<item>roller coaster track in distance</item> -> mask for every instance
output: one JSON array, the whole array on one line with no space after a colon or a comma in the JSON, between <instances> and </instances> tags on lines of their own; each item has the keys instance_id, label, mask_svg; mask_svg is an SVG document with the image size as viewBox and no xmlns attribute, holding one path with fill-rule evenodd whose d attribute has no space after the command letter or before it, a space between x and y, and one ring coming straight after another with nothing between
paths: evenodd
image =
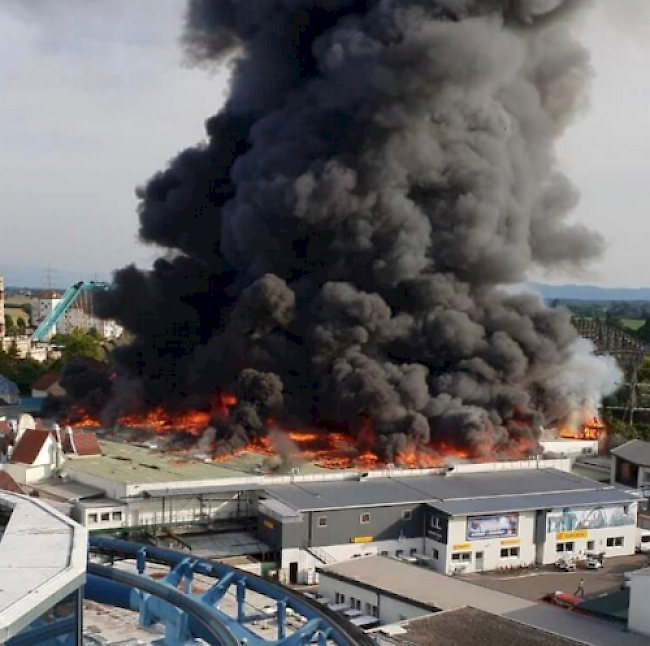
<instances>
[{"instance_id":1,"label":"roller coaster track in distance","mask_svg":"<svg viewBox=\"0 0 650 646\"><path fill-rule=\"evenodd\" d=\"M650 355L650 347L640 339L629 333L615 326L596 319L574 317L573 324L580 336L589 340L594 344L597 354L613 356L622 361L627 363L642 359L645 355Z\"/></svg>"},{"instance_id":2,"label":"roller coaster track in distance","mask_svg":"<svg viewBox=\"0 0 650 646\"><path fill-rule=\"evenodd\" d=\"M283 585L226 565L172 550L107 537L91 536L89 548L91 554L115 560L131 560L136 562L137 573L89 562L86 598L97 602L139 611L142 625L161 623L166 627L165 644L188 644L198 637L215 646L303 646L315 642L322 646L332 642L337 646L376 646L375 642L361 629L325 606ZM247 626L251 621L264 617L247 615L245 597L247 589L276 602L277 640L264 639ZM219 603L232 586L236 590L238 617L234 618L219 609ZM194 573L214 580L214 584L207 591L197 594L191 592ZM169 573L160 580L153 579L145 574L148 562L170 567ZM287 608L306 620L306 624L287 635Z\"/></svg>"}]
</instances>

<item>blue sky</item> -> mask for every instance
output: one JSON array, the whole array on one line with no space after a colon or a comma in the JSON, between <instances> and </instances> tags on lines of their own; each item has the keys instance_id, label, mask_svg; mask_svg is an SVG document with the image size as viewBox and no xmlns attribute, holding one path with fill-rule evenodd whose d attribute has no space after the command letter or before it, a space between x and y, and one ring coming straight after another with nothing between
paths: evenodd
<instances>
[{"instance_id":1,"label":"blue sky","mask_svg":"<svg viewBox=\"0 0 650 646\"><path fill-rule=\"evenodd\" d=\"M138 244L135 189L181 148L202 138L204 119L218 110L227 89L227 70L195 69L185 65L178 45L184 2L178 0L5 0L0 3L0 202L3 224L0 249L0 271L13 272L10 266L33 266L43 277L47 264L58 269L63 282L76 273L81 278L106 275L113 269L134 260L145 266L158 252ZM560 152L563 163L582 190L583 202L575 216L604 234L608 242L607 256L584 275L534 276L555 282L583 282L632 286L649 285L647 240L650 232L650 112L647 101L650 91L650 13L643 5L648 0L602 0L580 30L592 50L596 75L590 111L562 142Z\"/></svg>"}]
</instances>

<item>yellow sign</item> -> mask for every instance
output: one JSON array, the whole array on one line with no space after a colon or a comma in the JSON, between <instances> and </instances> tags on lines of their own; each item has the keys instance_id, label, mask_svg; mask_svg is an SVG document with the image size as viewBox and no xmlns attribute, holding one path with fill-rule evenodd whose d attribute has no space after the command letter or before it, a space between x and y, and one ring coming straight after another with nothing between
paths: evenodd
<instances>
[{"instance_id":1,"label":"yellow sign","mask_svg":"<svg viewBox=\"0 0 650 646\"><path fill-rule=\"evenodd\" d=\"M507 546L520 545L521 543L521 539L506 539L501 541L501 546Z\"/></svg>"},{"instance_id":2,"label":"yellow sign","mask_svg":"<svg viewBox=\"0 0 650 646\"><path fill-rule=\"evenodd\" d=\"M267 528L271 530L275 529L274 528L274 524L270 521L265 519L264 521L263 519L263 525Z\"/></svg>"},{"instance_id":3,"label":"yellow sign","mask_svg":"<svg viewBox=\"0 0 650 646\"><path fill-rule=\"evenodd\" d=\"M463 543L461 544L454 544L451 548L455 551L471 550L471 546L472 547L470 543Z\"/></svg>"},{"instance_id":4,"label":"yellow sign","mask_svg":"<svg viewBox=\"0 0 650 646\"><path fill-rule=\"evenodd\" d=\"M565 540L580 539L584 539L588 538L588 530L576 530L570 531L557 533L556 538L559 541Z\"/></svg>"},{"instance_id":5,"label":"yellow sign","mask_svg":"<svg viewBox=\"0 0 650 646\"><path fill-rule=\"evenodd\" d=\"M352 538L351 542L354 543L369 543L373 541L373 537L371 536L360 536Z\"/></svg>"}]
</instances>

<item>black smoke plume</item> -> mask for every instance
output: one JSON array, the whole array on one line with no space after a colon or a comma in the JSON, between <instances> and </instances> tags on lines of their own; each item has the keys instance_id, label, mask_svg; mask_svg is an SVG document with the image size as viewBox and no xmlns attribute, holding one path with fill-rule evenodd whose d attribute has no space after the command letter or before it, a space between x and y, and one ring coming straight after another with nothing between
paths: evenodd
<instances>
[{"instance_id":1,"label":"black smoke plume","mask_svg":"<svg viewBox=\"0 0 650 646\"><path fill-rule=\"evenodd\" d=\"M509 295L501 287L526 281L530 268L578 267L601 251L602 239L567 219L578 198L574 188L558 167L553 144L583 106L591 72L587 52L571 37L572 16L584 2L559 0L189 0L184 42L191 60L204 66L231 65L231 89L225 106L206 122L207 140L182 152L138 191L141 240L166 250L149 272L131 266L119 271L101 306L104 316L118 319L135 338L113 355L119 374L114 383L136 383L146 406L180 407L222 391L236 392L239 402L211 433L210 444L235 447L266 431L268 415L301 425L343 428L354 434L369 419L375 428L378 450L389 460L408 445L454 441L478 454L496 454L535 444L540 424L567 416L588 395L579 379L567 385L560 377L574 363L576 335L567 312L547 309L534 295ZM112 396L111 411L119 410L119 395Z\"/></svg>"}]
</instances>

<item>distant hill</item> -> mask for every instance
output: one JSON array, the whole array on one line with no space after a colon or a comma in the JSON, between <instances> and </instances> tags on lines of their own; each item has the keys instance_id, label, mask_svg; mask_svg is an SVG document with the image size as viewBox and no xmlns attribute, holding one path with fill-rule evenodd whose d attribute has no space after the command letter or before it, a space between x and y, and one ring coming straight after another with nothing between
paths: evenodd
<instances>
[{"instance_id":1,"label":"distant hill","mask_svg":"<svg viewBox=\"0 0 650 646\"><path fill-rule=\"evenodd\" d=\"M605 301L637 301L650 302L650 288L614 288L585 285L550 285L539 283L531 283L529 287L540 294L544 299L549 300L559 299L564 300Z\"/></svg>"}]
</instances>

